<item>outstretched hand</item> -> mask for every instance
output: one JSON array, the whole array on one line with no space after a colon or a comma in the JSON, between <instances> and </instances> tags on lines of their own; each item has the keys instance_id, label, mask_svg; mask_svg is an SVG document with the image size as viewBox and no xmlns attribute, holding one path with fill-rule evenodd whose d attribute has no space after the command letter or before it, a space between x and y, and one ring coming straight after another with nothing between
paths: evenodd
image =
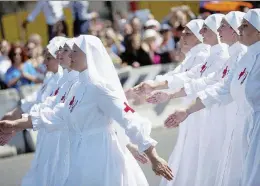
<instances>
[{"instance_id":1,"label":"outstretched hand","mask_svg":"<svg viewBox=\"0 0 260 186\"><path fill-rule=\"evenodd\" d=\"M154 93L145 100L149 103L156 104L157 104L165 102L171 99L172 98L172 94L166 92L160 91L158 92L156 92Z\"/></svg>"},{"instance_id":2,"label":"outstretched hand","mask_svg":"<svg viewBox=\"0 0 260 186\"><path fill-rule=\"evenodd\" d=\"M152 169L155 173L156 175L161 176L162 176L169 181L173 179L174 176L173 175L172 171L169 167L166 161L163 159L159 157L158 157L155 159L151 160L152 165Z\"/></svg>"},{"instance_id":3,"label":"outstretched hand","mask_svg":"<svg viewBox=\"0 0 260 186\"><path fill-rule=\"evenodd\" d=\"M133 92L134 90L135 94L142 96L145 96L150 94L155 89L153 83L149 81L145 82L143 82L138 85L134 87L133 88Z\"/></svg>"},{"instance_id":4,"label":"outstretched hand","mask_svg":"<svg viewBox=\"0 0 260 186\"><path fill-rule=\"evenodd\" d=\"M0 120L0 132L8 134L13 133L15 130L14 125L15 127L15 121L6 120L2 120L1 122Z\"/></svg>"},{"instance_id":5,"label":"outstretched hand","mask_svg":"<svg viewBox=\"0 0 260 186\"><path fill-rule=\"evenodd\" d=\"M185 110L178 110L176 111L172 114L168 116L168 117L165 121L164 123L165 127L169 128L178 127L180 123L184 121L188 116L189 115L187 111Z\"/></svg>"},{"instance_id":6,"label":"outstretched hand","mask_svg":"<svg viewBox=\"0 0 260 186\"><path fill-rule=\"evenodd\" d=\"M132 144L128 144L127 147L128 149L131 153L135 159L143 164L149 163L147 162L149 161L147 156L144 154L140 154L137 147L136 146Z\"/></svg>"}]
</instances>

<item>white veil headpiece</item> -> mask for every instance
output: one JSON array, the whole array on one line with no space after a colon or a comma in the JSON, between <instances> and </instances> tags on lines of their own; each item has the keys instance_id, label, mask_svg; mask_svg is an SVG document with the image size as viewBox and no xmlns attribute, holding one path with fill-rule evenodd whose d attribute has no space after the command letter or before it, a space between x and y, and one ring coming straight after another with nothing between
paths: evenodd
<instances>
[{"instance_id":1,"label":"white veil headpiece","mask_svg":"<svg viewBox=\"0 0 260 186\"><path fill-rule=\"evenodd\" d=\"M106 50L100 39L94 36L88 35L82 35L75 39L75 44L86 54L87 60L86 62L88 67L88 74L90 79L94 82L98 82L106 85L106 88L110 89L113 93L123 101L127 103L127 100L119 78L116 70L113 64L111 59ZM129 141L128 137L126 136L123 128L115 121L113 121L113 127L115 127L120 144L123 150L124 150Z\"/></svg>"},{"instance_id":2,"label":"white veil headpiece","mask_svg":"<svg viewBox=\"0 0 260 186\"><path fill-rule=\"evenodd\" d=\"M89 35L82 35L75 39L75 44L86 54L87 58L88 73L91 80L94 81L98 82L105 83L107 87L115 93L116 93L118 97L119 97L125 101L127 101L125 94L120 81L116 70L112 61L105 48L100 39L95 36Z\"/></svg>"}]
</instances>

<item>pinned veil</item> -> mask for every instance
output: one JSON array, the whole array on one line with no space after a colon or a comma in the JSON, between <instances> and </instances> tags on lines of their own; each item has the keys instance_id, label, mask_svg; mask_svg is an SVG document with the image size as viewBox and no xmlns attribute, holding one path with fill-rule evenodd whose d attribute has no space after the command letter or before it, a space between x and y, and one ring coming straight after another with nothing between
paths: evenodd
<instances>
[{"instance_id":1,"label":"pinned veil","mask_svg":"<svg viewBox=\"0 0 260 186\"><path fill-rule=\"evenodd\" d=\"M92 81L101 83L106 85L107 88L111 90L114 94L125 102L127 103L127 100L123 89L116 70L113 64L111 59L108 54L105 48L100 39L94 36L88 35L82 35L75 39L75 44L86 54L87 58L88 72L89 76ZM115 121L113 121L113 125L116 129L120 144L123 150L125 147L129 140L125 133L124 129Z\"/></svg>"}]
</instances>

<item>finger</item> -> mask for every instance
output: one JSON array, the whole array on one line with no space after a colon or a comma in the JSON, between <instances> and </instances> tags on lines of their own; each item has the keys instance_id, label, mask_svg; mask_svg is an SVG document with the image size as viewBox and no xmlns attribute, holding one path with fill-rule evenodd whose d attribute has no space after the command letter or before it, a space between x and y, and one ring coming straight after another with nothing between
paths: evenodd
<instances>
[{"instance_id":1,"label":"finger","mask_svg":"<svg viewBox=\"0 0 260 186\"><path fill-rule=\"evenodd\" d=\"M146 159L147 158L145 158L141 155L140 154L135 157L142 163L145 163Z\"/></svg>"},{"instance_id":2,"label":"finger","mask_svg":"<svg viewBox=\"0 0 260 186\"><path fill-rule=\"evenodd\" d=\"M147 100L148 103L157 103L158 101L159 100L155 97L149 97Z\"/></svg>"},{"instance_id":3,"label":"finger","mask_svg":"<svg viewBox=\"0 0 260 186\"><path fill-rule=\"evenodd\" d=\"M170 173L166 170L162 172L162 175L168 180L172 180L173 178L172 174Z\"/></svg>"},{"instance_id":4,"label":"finger","mask_svg":"<svg viewBox=\"0 0 260 186\"><path fill-rule=\"evenodd\" d=\"M169 172L172 173L172 171L170 167L168 166L166 167Z\"/></svg>"},{"instance_id":5,"label":"finger","mask_svg":"<svg viewBox=\"0 0 260 186\"><path fill-rule=\"evenodd\" d=\"M146 156L142 155L140 155L140 159L141 159L143 164L149 163L148 162L148 158L147 160Z\"/></svg>"},{"instance_id":6,"label":"finger","mask_svg":"<svg viewBox=\"0 0 260 186\"><path fill-rule=\"evenodd\" d=\"M166 171L169 176L169 177L173 178L174 177L171 169L167 166L166 169Z\"/></svg>"},{"instance_id":7,"label":"finger","mask_svg":"<svg viewBox=\"0 0 260 186\"><path fill-rule=\"evenodd\" d=\"M170 117L166 120L165 125L167 127L169 127L173 125L174 123L174 119L171 117Z\"/></svg>"},{"instance_id":8,"label":"finger","mask_svg":"<svg viewBox=\"0 0 260 186\"><path fill-rule=\"evenodd\" d=\"M168 123L171 119L171 115L169 115L165 121L165 123Z\"/></svg>"},{"instance_id":9,"label":"finger","mask_svg":"<svg viewBox=\"0 0 260 186\"><path fill-rule=\"evenodd\" d=\"M135 156L135 159L139 162L143 164L144 164L142 160L139 156Z\"/></svg>"},{"instance_id":10,"label":"finger","mask_svg":"<svg viewBox=\"0 0 260 186\"><path fill-rule=\"evenodd\" d=\"M143 155L137 155L135 158L140 162L143 164L147 163L147 160L143 157L141 156Z\"/></svg>"}]
</instances>

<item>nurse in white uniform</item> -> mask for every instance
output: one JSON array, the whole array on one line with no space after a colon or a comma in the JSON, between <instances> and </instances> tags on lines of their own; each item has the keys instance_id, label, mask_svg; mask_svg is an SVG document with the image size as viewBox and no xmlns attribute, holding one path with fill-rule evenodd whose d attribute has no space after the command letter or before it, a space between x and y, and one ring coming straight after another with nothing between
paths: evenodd
<instances>
[{"instance_id":1,"label":"nurse in white uniform","mask_svg":"<svg viewBox=\"0 0 260 186\"><path fill-rule=\"evenodd\" d=\"M157 87L154 89L170 89L174 91L178 90L183 87L185 83L198 78L206 76L216 70L216 68L219 68L225 63L229 56L227 52L227 45L220 43L217 29L219 28L222 19L224 15L220 14L216 14L208 17L205 21L204 26L200 32L204 38L204 43L212 45L209 57L205 61L205 62L192 68L192 69L186 72L175 74L170 75L172 76L167 76L167 80L154 86ZM200 146L200 142L202 139L200 133L201 128L194 125L195 119L200 118L199 123L204 123L205 111L203 111L198 113L189 119L189 123L184 125L188 125L188 131L185 137L185 142L183 146L183 150L179 164L178 170L175 177L174 181L167 182L166 180L163 180L161 185L195 185L198 169L199 162L201 162L201 157L203 157L206 151L202 150L199 150ZM145 92L146 87L142 85L137 88L137 92L141 93ZM190 104L193 99L194 95L190 95ZM187 169L194 173L191 175Z\"/></svg>"},{"instance_id":2,"label":"nurse in white uniform","mask_svg":"<svg viewBox=\"0 0 260 186\"><path fill-rule=\"evenodd\" d=\"M247 46L248 46L248 51L235 66L229 74L224 83L220 83L211 88L205 90L198 93L199 96L196 100L196 102L186 109L177 111L166 121L168 126L174 127L179 125L183 121L192 113L205 108L210 107L214 104L219 103L225 104L231 101L235 101L238 106L237 114L235 120L236 128L242 128L241 140L238 141L242 147L243 154L242 169L242 174L239 185L244 186L256 186L260 184L259 173L260 173L259 160L259 143L260 125L259 112L260 108L259 99L260 86L258 81L260 77L260 61L259 57L260 51L259 49L260 45L260 9L253 9L248 11L244 17L242 24L239 28L241 36L241 42Z\"/></svg>"},{"instance_id":3,"label":"nurse in white uniform","mask_svg":"<svg viewBox=\"0 0 260 186\"><path fill-rule=\"evenodd\" d=\"M230 104L226 106L217 105L211 109L205 117L205 124L202 128L200 146L204 148L205 152L205 156L201 159L200 164L199 175L204 175L197 178L197 185L214 185L215 181L220 181L224 175L224 170L227 163L226 157L229 150L230 139L232 134L232 120L235 116L235 112L237 108L235 104ZM158 92L147 100L157 103L168 98L175 98L195 94L201 90L202 90L224 80L231 68L239 61L246 51L246 47L238 42L238 27L241 25L244 13L235 11L227 14L223 19L219 30L221 41L229 45L229 51L230 57L223 66L207 76L198 79L194 79L184 85L184 87L177 93L168 94L163 92ZM238 185L234 183L233 185ZM208 145L213 144L215 145Z\"/></svg>"},{"instance_id":4,"label":"nurse in white uniform","mask_svg":"<svg viewBox=\"0 0 260 186\"><path fill-rule=\"evenodd\" d=\"M23 111L27 110L22 115L25 117L29 114L34 105L40 104L41 103L45 101L48 96L52 94L53 90L56 86L58 81L63 77L63 68L59 65L61 61L57 58L59 47L59 46L63 45L66 39L67 38L61 37L56 37L51 40L49 45L47 45L47 47L48 53L46 57L45 62L47 69L53 69L58 68L58 72L51 76L49 80L45 85L45 82L40 90L40 93L37 93L37 97L36 101L32 101L32 99L31 98L29 102L25 99L21 107ZM43 171L43 166L44 166L46 162L44 159L47 155L44 153L47 153L46 146L49 148L50 144L47 140L46 132L45 129L41 129L37 131L37 138L36 151L34 155L34 159L32 160L31 167L27 174L26 175L23 179L21 185L26 186L37 185L39 180L43 179L44 178ZM37 174L43 176L37 179Z\"/></svg>"},{"instance_id":5,"label":"nurse in white uniform","mask_svg":"<svg viewBox=\"0 0 260 186\"><path fill-rule=\"evenodd\" d=\"M7 132L11 126L11 130L21 128L45 128L50 132L57 130L68 130L70 142L70 169L68 178L65 185L93 185L116 186L123 186L127 185L136 186L144 186L148 184L140 168L128 151L124 151L120 145L115 134L112 125L113 121L117 121L125 130L132 143L137 144L140 152L145 152L152 164L154 172L165 177L170 180L172 179L172 174L165 161L160 158L157 154L154 147L157 143L149 137L151 129L150 122L140 116L128 105L122 88L116 72L112 63L104 47L99 39L93 36L81 36L76 40L73 50L72 56L74 68L80 71L79 82L73 87L68 99L65 102L58 105L52 110L49 109L42 111L38 117L34 116L14 121L3 121L2 125Z\"/></svg>"}]
</instances>

